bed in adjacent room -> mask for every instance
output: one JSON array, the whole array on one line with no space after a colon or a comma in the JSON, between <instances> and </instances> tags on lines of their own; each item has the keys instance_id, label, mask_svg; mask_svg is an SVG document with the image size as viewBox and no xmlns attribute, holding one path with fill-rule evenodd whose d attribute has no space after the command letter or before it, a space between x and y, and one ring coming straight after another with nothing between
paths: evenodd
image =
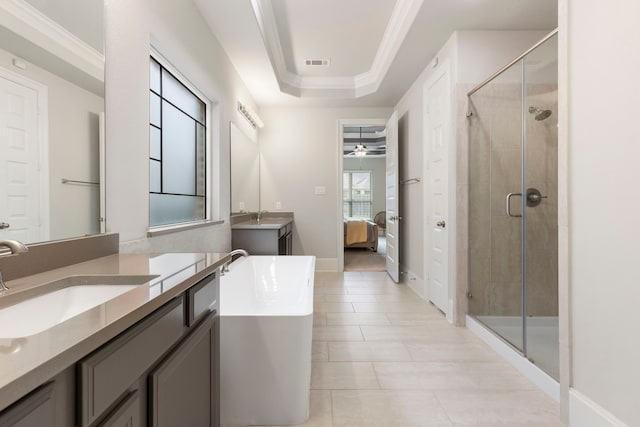
<instances>
[{"instance_id":1,"label":"bed in adjacent room","mask_svg":"<svg viewBox=\"0 0 640 427\"><path fill-rule=\"evenodd\" d=\"M344 248L369 248L377 252L378 244L378 225L370 220L357 219L353 218L344 218Z\"/></svg>"}]
</instances>

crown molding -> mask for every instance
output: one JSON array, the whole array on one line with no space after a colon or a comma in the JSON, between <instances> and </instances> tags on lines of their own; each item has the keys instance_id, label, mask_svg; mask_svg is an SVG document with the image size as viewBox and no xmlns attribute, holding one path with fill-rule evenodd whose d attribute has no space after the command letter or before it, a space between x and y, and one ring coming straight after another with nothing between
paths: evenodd
<instances>
[{"instance_id":1,"label":"crown molding","mask_svg":"<svg viewBox=\"0 0 640 427\"><path fill-rule=\"evenodd\" d=\"M269 58L281 91L299 97L305 96L316 97L338 97L355 98L374 93L379 87L401 46L422 5L425 0L397 0L370 69L363 73L353 76L324 77L312 76L299 76L286 68L285 56L279 36L274 12L271 0L251 0L253 11Z\"/></svg>"},{"instance_id":2,"label":"crown molding","mask_svg":"<svg viewBox=\"0 0 640 427\"><path fill-rule=\"evenodd\" d=\"M22 0L0 0L0 24L29 41L55 55L99 81L104 81L104 55L74 35L34 7Z\"/></svg>"}]
</instances>

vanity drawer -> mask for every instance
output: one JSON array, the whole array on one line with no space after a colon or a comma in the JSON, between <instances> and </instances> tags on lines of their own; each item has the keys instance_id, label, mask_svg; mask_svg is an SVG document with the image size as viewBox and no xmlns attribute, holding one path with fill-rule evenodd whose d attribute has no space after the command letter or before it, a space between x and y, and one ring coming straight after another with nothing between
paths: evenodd
<instances>
[{"instance_id":1,"label":"vanity drawer","mask_svg":"<svg viewBox=\"0 0 640 427\"><path fill-rule=\"evenodd\" d=\"M121 335L79 363L81 407L80 412L81 426L87 426L93 422L121 396L130 386L137 379L156 363L182 335L184 331L184 309L183 298L179 297L168 303Z\"/></svg>"},{"instance_id":2,"label":"vanity drawer","mask_svg":"<svg viewBox=\"0 0 640 427\"><path fill-rule=\"evenodd\" d=\"M219 276L217 271L202 280L187 291L187 325L190 327L196 323L201 317L211 312L219 311Z\"/></svg>"}]
</instances>

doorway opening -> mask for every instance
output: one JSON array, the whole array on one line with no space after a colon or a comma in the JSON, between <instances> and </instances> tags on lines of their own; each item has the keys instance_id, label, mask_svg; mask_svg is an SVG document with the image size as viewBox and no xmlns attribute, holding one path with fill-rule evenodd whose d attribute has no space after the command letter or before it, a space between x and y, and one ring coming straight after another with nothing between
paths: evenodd
<instances>
[{"instance_id":1,"label":"doorway opening","mask_svg":"<svg viewBox=\"0 0 640 427\"><path fill-rule=\"evenodd\" d=\"M341 247L344 271L386 271L386 183L386 124L382 121L376 123L364 122L341 123L342 164L341 173L341 194L342 198L341 209L342 224Z\"/></svg>"}]
</instances>

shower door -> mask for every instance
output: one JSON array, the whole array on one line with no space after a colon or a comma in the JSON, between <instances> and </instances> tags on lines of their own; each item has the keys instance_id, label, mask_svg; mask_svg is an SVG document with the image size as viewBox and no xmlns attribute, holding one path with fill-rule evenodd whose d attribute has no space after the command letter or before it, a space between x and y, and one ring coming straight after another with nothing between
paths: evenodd
<instances>
[{"instance_id":1,"label":"shower door","mask_svg":"<svg viewBox=\"0 0 640 427\"><path fill-rule=\"evenodd\" d=\"M555 379L559 378L558 294L557 207L557 110L557 37L553 37L526 56L523 63L524 79L524 163L523 186L521 191L525 194L524 247L525 324L526 356Z\"/></svg>"},{"instance_id":2,"label":"shower door","mask_svg":"<svg viewBox=\"0 0 640 427\"><path fill-rule=\"evenodd\" d=\"M522 103L523 98L522 69L521 64L506 71L470 97L470 106L473 114L470 121L470 186L469 213L470 287L469 312L520 351L525 353L523 305L523 273L522 250L523 235L522 218L522 173L523 151Z\"/></svg>"},{"instance_id":3,"label":"shower door","mask_svg":"<svg viewBox=\"0 0 640 427\"><path fill-rule=\"evenodd\" d=\"M553 377L558 378L557 218L557 37L553 36L534 49L469 97L469 237L469 313Z\"/></svg>"}]
</instances>

